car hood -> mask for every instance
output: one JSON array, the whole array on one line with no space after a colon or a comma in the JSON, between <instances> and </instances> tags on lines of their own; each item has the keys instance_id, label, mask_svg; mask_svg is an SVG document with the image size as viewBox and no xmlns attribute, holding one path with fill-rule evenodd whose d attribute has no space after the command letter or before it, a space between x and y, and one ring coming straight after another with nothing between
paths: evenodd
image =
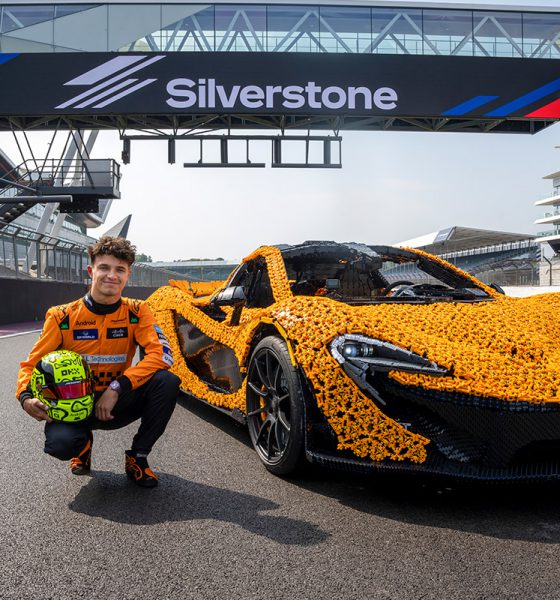
<instances>
[{"instance_id":1,"label":"car hood","mask_svg":"<svg viewBox=\"0 0 560 600\"><path fill-rule=\"evenodd\" d=\"M391 371L390 377L402 384L435 390L532 403L560 402L559 386L560 378L560 292L524 298L505 297L486 302L468 303L440 303L424 305L398 304L383 304L353 307L325 298L296 297L280 306L276 305L274 315L291 336L308 346L311 354L325 347L337 336L346 333L361 334L388 342L426 357L449 370L450 376L438 377Z\"/></svg>"}]
</instances>

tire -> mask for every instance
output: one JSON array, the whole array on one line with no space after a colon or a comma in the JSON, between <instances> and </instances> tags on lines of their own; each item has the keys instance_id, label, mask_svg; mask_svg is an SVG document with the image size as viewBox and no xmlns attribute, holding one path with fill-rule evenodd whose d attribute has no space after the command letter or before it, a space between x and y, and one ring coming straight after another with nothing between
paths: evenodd
<instances>
[{"instance_id":1,"label":"tire","mask_svg":"<svg viewBox=\"0 0 560 600\"><path fill-rule=\"evenodd\" d=\"M247 373L247 389L246 396L247 422L252 443L261 461L268 470L276 475L287 475L294 474L302 468L305 462L304 455L304 429L305 423L303 391L297 369L292 365L286 343L278 337L269 336L259 342L251 356Z\"/></svg>"}]
</instances>

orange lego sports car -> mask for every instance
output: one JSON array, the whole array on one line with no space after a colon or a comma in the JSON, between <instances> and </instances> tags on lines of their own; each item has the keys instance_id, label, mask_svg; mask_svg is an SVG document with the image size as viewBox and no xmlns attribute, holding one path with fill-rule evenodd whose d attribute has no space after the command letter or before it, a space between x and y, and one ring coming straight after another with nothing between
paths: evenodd
<instances>
[{"instance_id":1,"label":"orange lego sports car","mask_svg":"<svg viewBox=\"0 0 560 600\"><path fill-rule=\"evenodd\" d=\"M308 242L294 246L262 247L246 258L225 282L194 283L178 281L157 290L148 300L176 358L172 369L182 380L182 390L246 423L258 457L271 472L281 475L291 474L307 462L361 472L376 470L423 472L460 478L488 480L554 479L560 477L560 294L548 294L522 299L510 298L439 258L418 250L348 243Z\"/></svg>"}]
</instances>

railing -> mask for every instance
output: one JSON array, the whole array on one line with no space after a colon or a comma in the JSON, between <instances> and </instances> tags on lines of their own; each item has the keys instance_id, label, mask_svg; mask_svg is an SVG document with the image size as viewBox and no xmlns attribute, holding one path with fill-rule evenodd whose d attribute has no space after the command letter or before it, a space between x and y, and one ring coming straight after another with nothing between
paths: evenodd
<instances>
[{"instance_id":1,"label":"railing","mask_svg":"<svg viewBox=\"0 0 560 600\"><path fill-rule=\"evenodd\" d=\"M512 250L530 249L536 246L533 240L526 240L524 241L512 242L469 249L467 250L445 253L441 253L441 257L451 262L451 259L467 256L500 252L504 252Z\"/></svg>"},{"instance_id":2,"label":"railing","mask_svg":"<svg viewBox=\"0 0 560 600\"><path fill-rule=\"evenodd\" d=\"M546 231L538 232L535 236L539 238L543 237L556 236L560 235L560 228L558 228L558 229L550 231Z\"/></svg>"},{"instance_id":3,"label":"railing","mask_svg":"<svg viewBox=\"0 0 560 600\"><path fill-rule=\"evenodd\" d=\"M111 159L79 159L75 160L57 159L30 159L21 163L4 176L4 178L26 186L35 190L53 187L65 187L89 188L93 190L97 188L111 188L118 190L120 179L120 168L118 163ZM4 189L0 189L0 204L3 197L14 197L22 193L15 188L6 183Z\"/></svg>"},{"instance_id":4,"label":"railing","mask_svg":"<svg viewBox=\"0 0 560 600\"><path fill-rule=\"evenodd\" d=\"M13 187L6 187L2 190L0 192L0 205L1 203L3 198L13 198L20 194L21 194L21 190L19 190L15 187L11 186Z\"/></svg>"},{"instance_id":5,"label":"railing","mask_svg":"<svg viewBox=\"0 0 560 600\"><path fill-rule=\"evenodd\" d=\"M512 286L539 285L539 267L541 259L541 247L533 239L524 241L512 242L441 255L460 268L470 273L486 284L495 283L502 286Z\"/></svg>"},{"instance_id":6,"label":"railing","mask_svg":"<svg viewBox=\"0 0 560 600\"><path fill-rule=\"evenodd\" d=\"M537 260L532 260L516 261L520 263L518 264L513 260L508 262L506 266L501 266L495 269L489 264L487 269L481 272L473 272L474 276L485 284L490 284L495 283L499 285L516 286L539 286L539 270L540 262ZM439 281L428 274L420 270L414 265L401 265L391 269L390 272L382 272L389 282L393 282L399 280L406 280L415 283L440 283ZM464 265L456 265L468 272L472 271L468 268Z\"/></svg>"},{"instance_id":7,"label":"railing","mask_svg":"<svg viewBox=\"0 0 560 600\"><path fill-rule=\"evenodd\" d=\"M537 200L537 202L545 200L551 200L555 198L560 198L560 190L555 190L553 192L541 197Z\"/></svg>"},{"instance_id":8,"label":"railing","mask_svg":"<svg viewBox=\"0 0 560 600\"><path fill-rule=\"evenodd\" d=\"M516 266L511 264L509 268L497 269L483 273L475 274L479 280L488 285L494 283L503 286L540 286L540 276L539 271L540 263L535 260L529 263Z\"/></svg>"},{"instance_id":9,"label":"railing","mask_svg":"<svg viewBox=\"0 0 560 600\"><path fill-rule=\"evenodd\" d=\"M9 225L0 230L0 277L9 278L29 278L89 284L90 280L87 271L89 259L85 246L34 232L18 226ZM168 283L169 279L189 279L175 272L144 265L134 265L128 285L133 286L159 287ZM34 255L36 260L29 260Z\"/></svg>"}]
</instances>

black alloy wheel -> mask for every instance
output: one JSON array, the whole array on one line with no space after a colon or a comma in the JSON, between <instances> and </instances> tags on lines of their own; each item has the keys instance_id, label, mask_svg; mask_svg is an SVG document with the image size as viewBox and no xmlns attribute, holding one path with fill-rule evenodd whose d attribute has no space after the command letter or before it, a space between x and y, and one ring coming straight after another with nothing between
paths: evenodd
<instances>
[{"instance_id":1,"label":"black alloy wheel","mask_svg":"<svg viewBox=\"0 0 560 600\"><path fill-rule=\"evenodd\" d=\"M268 470L277 475L286 475L295 473L304 463L304 404L303 393L298 373L292 364L286 344L282 339L272 336L262 339L253 352L248 366L246 400L247 422L252 443L260 459Z\"/></svg>"}]
</instances>

